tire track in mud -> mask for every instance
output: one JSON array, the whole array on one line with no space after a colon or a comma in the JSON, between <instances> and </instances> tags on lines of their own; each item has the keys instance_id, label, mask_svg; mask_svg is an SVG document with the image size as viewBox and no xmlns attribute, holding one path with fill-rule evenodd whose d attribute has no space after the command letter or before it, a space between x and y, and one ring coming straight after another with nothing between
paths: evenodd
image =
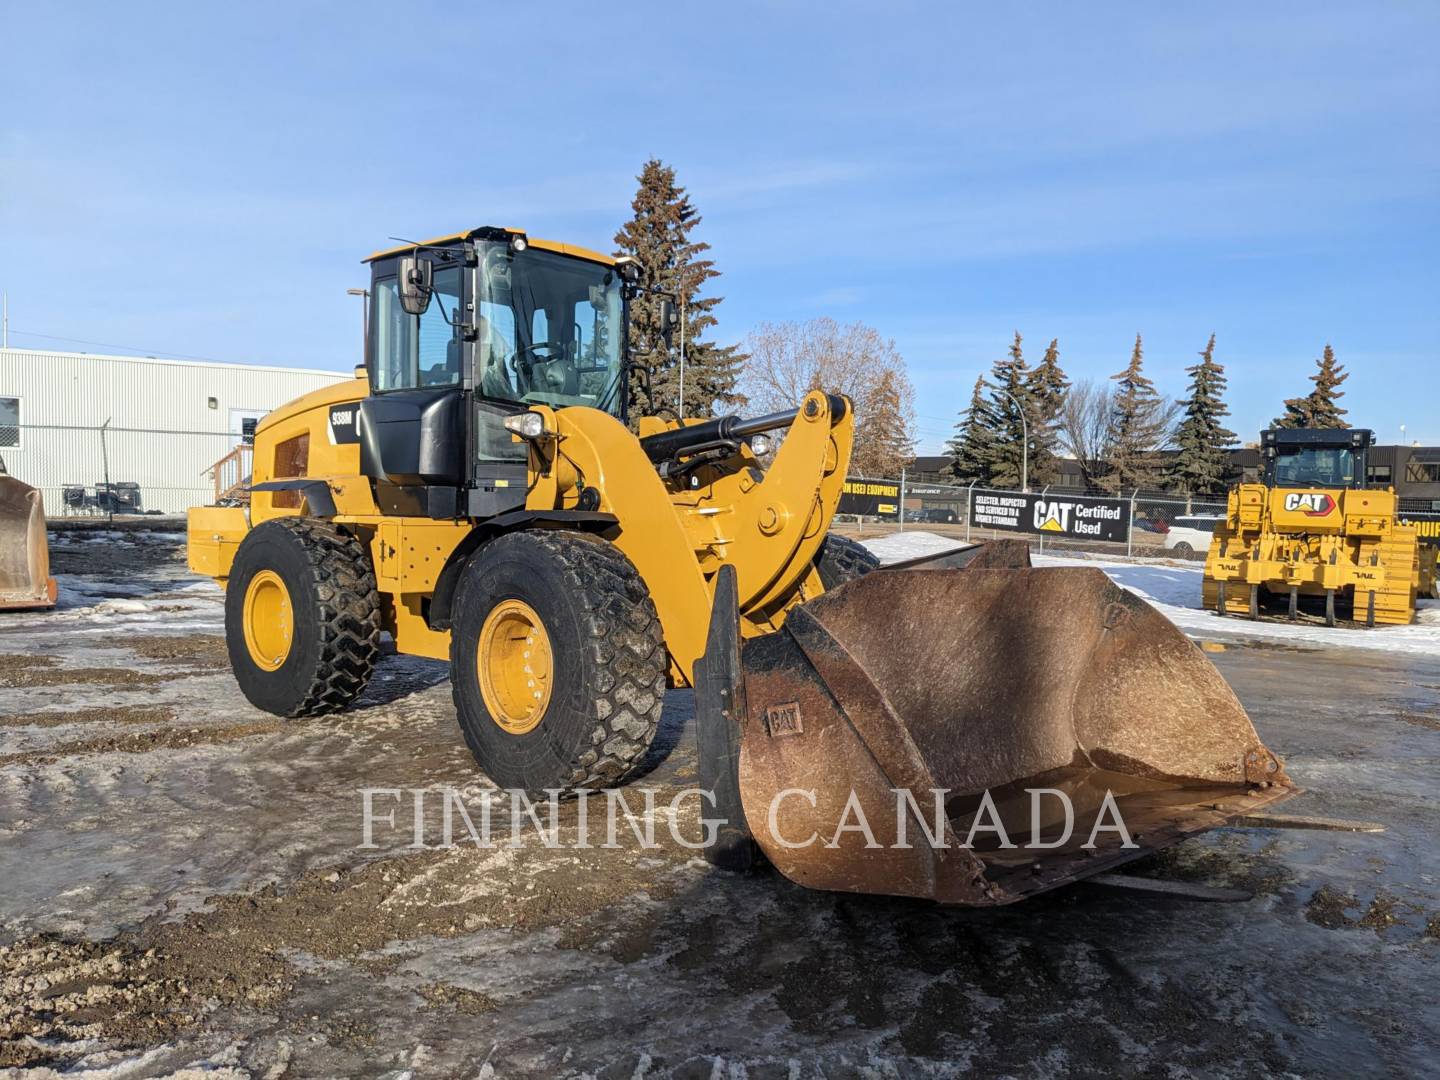
<instances>
[{"instance_id":1,"label":"tire track in mud","mask_svg":"<svg viewBox=\"0 0 1440 1080\"><path fill-rule=\"evenodd\" d=\"M109 753L144 754L159 750L182 749L203 745L232 742L262 734L272 734L290 726L281 721L259 721L246 723L187 728L160 728L140 732L109 734L58 743L36 750L0 755L0 767L16 765L50 765L84 756Z\"/></svg>"},{"instance_id":2,"label":"tire track in mud","mask_svg":"<svg viewBox=\"0 0 1440 1080\"><path fill-rule=\"evenodd\" d=\"M209 909L172 921L154 918L137 930L99 942L39 934L0 948L0 1068L66 1064L94 1048L94 1040L123 1049L156 1045L229 1009L273 1011L294 991L308 961L341 962L373 980L382 980L415 954L403 944L417 939L454 938L486 930L529 932L564 928L570 948L588 947L587 924L628 897L642 893L659 900L675 894L666 872L681 869L693 853L672 842L633 858L618 850L572 849L565 854L541 847L425 851L346 868L313 871L283 887L273 884L250 893L210 897ZM484 994L443 983L426 983L414 989L423 1004L474 1016L493 1011L497 1005Z\"/></svg>"},{"instance_id":3,"label":"tire track in mud","mask_svg":"<svg viewBox=\"0 0 1440 1080\"><path fill-rule=\"evenodd\" d=\"M14 689L88 684L115 687L152 687L173 680L177 675L143 672L125 668L100 667L64 668L53 656L8 653L0 655L0 688Z\"/></svg>"},{"instance_id":4,"label":"tire track in mud","mask_svg":"<svg viewBox=\"0 0 1440 1080\"><path fill-rule=\"evenodd\" d=\"M43 728L62 726L107 723L130 724L161 724L176 720L175 710L169 706L120 705L122 706L81 708L67 711L45 710L28 713L0 715L0 727L20 727Z\"/></svg>"}]
</instances>

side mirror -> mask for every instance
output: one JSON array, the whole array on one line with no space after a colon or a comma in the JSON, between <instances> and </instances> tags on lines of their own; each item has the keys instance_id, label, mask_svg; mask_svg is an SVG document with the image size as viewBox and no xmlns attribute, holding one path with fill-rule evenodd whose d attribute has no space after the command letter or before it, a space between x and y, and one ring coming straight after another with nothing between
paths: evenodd
<instances>
[{"instance_id":1,"label":"side mirror","mask_svg":"<svg viewBox=\"0 0 1440 1080\"><path fill-rule=\"evenodd\" d=\"M675 303L669 297L662 299L660 309L660 332L667 348L672 347L675 328L679 323L679 318Z\"/></svg>"},{"instance_id":2,"label":"side mirror","mask_svg":"<svg viewBox=\"0 0 1440 1080\"><path fill-rule=\"evenodd\" d=\"M428 308L433 291L432 280L433 265L430 260L414 256L406 256L399 260L399 296L402 308L407 315L421 316Z\"/></svg>"}]
</instances>

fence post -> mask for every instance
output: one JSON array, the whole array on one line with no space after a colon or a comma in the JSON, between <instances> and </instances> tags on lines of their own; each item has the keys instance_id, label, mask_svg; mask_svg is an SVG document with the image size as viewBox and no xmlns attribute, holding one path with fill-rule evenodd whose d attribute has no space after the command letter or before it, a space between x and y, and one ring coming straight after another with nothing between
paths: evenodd
<instances>
[{"instance_id":1,"label":"fence post","mask_svg":"<svg viewBox=\"0 0 1440 1080\"><path fill-rule=\"evenodd\" d=\"M111 487L108 465L108 451L105 438L106 430L112 418L108 418L101 426L99 432L102 454L102 467L106 497L107 522L113 523L114 509L113 489Z\"/></svg>"},{"instance_id":2,"label":"fence post","mask_svg":"<svg viewBox=\"0 0 1440 1080\"><path fill-rule=\"evenodd\" d=\"M1130 501L1130 517L1127 529L1127 558L1133 554L1133 537L1135 513L1135 504L1138 497L1138 486L1132 493L1132 497Z\"/></svg>"},{"instance_id":3,"label":"fence post","mask_svg":"<svg viewBox=\"0 0 1440 1080\"><path fill-rule=\"evenodd\" d=\"M965 530L965 539L967 544L971 542L971 528L973 489L977 479L973 479L967 487Z\"/></svg>"},{"instance_id":4,"label":"fence post","mask_svg":"<svg viewBox=\"0 0 1440 1080\"><path fill-rule=\"evenodd\" d=\"M1044 554L1044 547L1045 537L1043 532L1039 532L1039 553ZM1042 489L1041 498L1043 499L1048 492L1049 484L1048 484Z\"/></svg>"},{"instance_id":5,"label":"fence post","mask_svg":"<svg viewBox=\"0 0 1440 1080\"><path fill-rule=\"evenodd\" d=\"M903 533L905 526L905 498L906 476L906 468L902 465L900 481L899 512L899 531Z\"/></svg>"}]
</instances>

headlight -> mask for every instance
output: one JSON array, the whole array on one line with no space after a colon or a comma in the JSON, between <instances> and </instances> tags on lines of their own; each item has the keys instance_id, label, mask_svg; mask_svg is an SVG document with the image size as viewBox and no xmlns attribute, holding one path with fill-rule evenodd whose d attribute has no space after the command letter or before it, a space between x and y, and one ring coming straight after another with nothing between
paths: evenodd
<instances>
[{"instance_id":1,"label":"headlight","mask_svg":"<svg viewBox=\"0 0 1440 1080\"><path fill-rule=\"evenodd\" d=\"M772 446L772 440L770 436L762 433L750 437L749 444L752 451L757 457L762 456L768 453Z\"/></svg>"},{"instance_id":2,"label":"headlight","mask_svg":"<svg viewBox=\"0 0 1440 1080\"><path fill-rule=\"evenodd\" d=\"M526 439L538 439L546 433L544 416L536 412L528 411L506 417L502 423L506 429L519 436Z\"/></svg>"},{"instance_id":3,"label":"headlight","mask_svg":"<svg viewBox=\"0 0 1440 1080\"><path fill-rule=\"evenodd\" d=\"M517 253L525 251L528 246L528 239L522 234L517 234L512 236L510 243L512 250Z\"/></svg>"}]
</instances>

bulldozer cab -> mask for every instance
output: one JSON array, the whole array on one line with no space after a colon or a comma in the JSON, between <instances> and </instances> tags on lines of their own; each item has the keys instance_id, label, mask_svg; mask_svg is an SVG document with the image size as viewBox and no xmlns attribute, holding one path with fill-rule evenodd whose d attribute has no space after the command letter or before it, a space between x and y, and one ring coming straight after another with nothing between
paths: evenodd
<instances>
[{"instance_id":1,"label":"bulldozer cab","mask_svg":"<svg viewBox=\"0 0 1440 1080\"><path fill-rule=\"evenodd\" d=\"M1373 433L1366 429L1268 429L1261 434L1265 486L1273 488L1305 488L1357 489L1365 486L1367 451L1373 440Z\"/></svg>"}]
</instances>

